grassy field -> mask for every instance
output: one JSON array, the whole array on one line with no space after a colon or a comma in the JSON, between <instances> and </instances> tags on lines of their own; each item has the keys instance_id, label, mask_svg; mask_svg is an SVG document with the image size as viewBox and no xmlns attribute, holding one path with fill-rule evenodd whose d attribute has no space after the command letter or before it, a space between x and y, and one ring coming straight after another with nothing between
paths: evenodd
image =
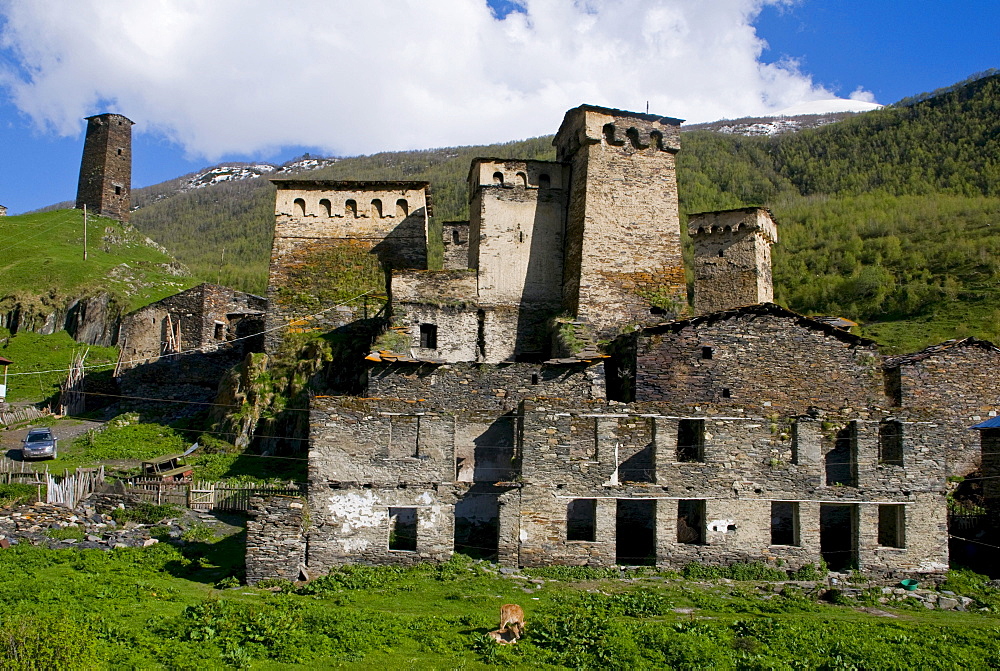
<instances>
[{"instance_id":1,"label":"grassy field","mask_svg":"<svg viewBox=\"0 0 1000 671\"><path fill-rule=\"evenodd\" d=\"M929 611L921 607L903 608L878 617L855 606L819 602L795 590L775 594L769 585L751 581L687 580L675 573L635 573L622 580L617 569L542 569L504 576L494 565L457 556L448 564L410 568L350 566L300 587L278 582L260 590L237 585L242 538L236 534L225 538L193 540L179 549L164 543L142 550L55 550L23 545L0 552L0 650L8 669L160 668L179 669L238 668L273 669L308 668L520 668L836 669L987 668L1000 664L996 591L960 573L954 583L971 589L981 610L966 613ZM499 647L484 636L496 626L500 604L520 603L526 611L527 634L517 646Z\"/></svg>"},{"instance_id":2,"label":"grassy field","mask_svg":"<svg viewBox=\"0 0 1000 671\"><path fill-rule=\"evenodd\" d=\"M75 342L64 330L47 336L25 330L12 336L7 329L0 328L0 355L14 362L8 369L8 402L38 402L48 399L58 392L60 384L65 381L68 369L75 355L86 353L85 365L92 366L106 365L109 373L117 359L118 351L116 347L105 347L91 346Z\"/></svg>"}]
</instances>

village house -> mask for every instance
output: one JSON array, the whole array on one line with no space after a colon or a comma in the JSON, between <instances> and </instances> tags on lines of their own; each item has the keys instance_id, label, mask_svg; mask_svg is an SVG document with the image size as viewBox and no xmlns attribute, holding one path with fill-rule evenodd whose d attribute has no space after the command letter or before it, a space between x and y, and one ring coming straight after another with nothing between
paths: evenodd
<instances>
[{"instance_id":1,"label":"village house","mask_svg":"<svg viewBox=\"0 0 1000 671\"><path fill-rule=\"evenodd\" d=\"M407 564L448 558L456 550L489 556L508 566L649 564L663 567L761 560L792 568L824 562L831 568L897 576L946 571L949 562L948 475L967 475L980 467L979 436L968 428L1000 410L995 371L1000 349L972 338L906 357L884 359L873 342L830 323L797 314L773 303L770 250L779 230L767 209L755 207L689 215L688 230L694 245L694 309L688 308L675 171L681 120L585 105L569 111L554 139L557 161L478 158L469 169L470 222L444 222L442 269L427 268L429 189L427 183L277 180L276 225L269 286L268 349L302 329L349 329L375 320L383 332L361 362L363 394L316 396L311 402L308 503L259 500L248 538L248 578L288 577L354 562ZM381 302L308 293L308 259L344 258L349 252L378 262Z\"/></svg>"}]
</instances>

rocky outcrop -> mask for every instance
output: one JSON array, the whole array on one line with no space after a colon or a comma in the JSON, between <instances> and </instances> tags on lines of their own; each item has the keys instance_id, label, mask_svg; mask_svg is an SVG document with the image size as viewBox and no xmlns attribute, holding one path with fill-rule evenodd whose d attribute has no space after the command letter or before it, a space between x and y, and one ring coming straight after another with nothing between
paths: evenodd
<instances>
[{"instance_id":1,"label":"rocky outcrop","mask_svg":"<svg viewBox=\"0 0 1000 671\"><path fill-rule=\"evenodd\" d=\"M21 331L36 332L46 336L64 329L77 341L88 344L106 346L117 344L118 329L123 309L109 293L103 292L90 296L66 299L51 292L41 296L8 295L0 299L0 325L14 334Z\"/></svg>"}]
</instances>

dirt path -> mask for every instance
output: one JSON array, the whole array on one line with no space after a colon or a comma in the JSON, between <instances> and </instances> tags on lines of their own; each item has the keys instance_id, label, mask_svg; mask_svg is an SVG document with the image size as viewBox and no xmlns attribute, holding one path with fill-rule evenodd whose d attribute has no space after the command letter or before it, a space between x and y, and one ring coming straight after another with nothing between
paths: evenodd
<instances>
[{"instance_id":1,"label":"dirt path","mask_svg":"<svg viewBox=\"0 0 1000 671\"><path fill-rule=\"evenodd\" d=\"M91 429L102 426L102 422L74 419L62 419L55 422L50 426L54 434L59 440L60 448L67 447L72 443L73 439ZM28 424L12 430L0 430L0 449L2 453L1 459L8 462L21 462L21 442L32 425Z\"/></svg>"}]
</instances>

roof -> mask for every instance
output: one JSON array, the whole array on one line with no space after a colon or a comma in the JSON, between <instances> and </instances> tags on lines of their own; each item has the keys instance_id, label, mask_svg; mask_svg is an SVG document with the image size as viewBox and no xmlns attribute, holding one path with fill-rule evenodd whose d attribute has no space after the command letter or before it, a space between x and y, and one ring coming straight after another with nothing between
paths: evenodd
<instances>
[{"instance_id":1,"label":"roof","mask_svg":"<svg viewBox=\"0 0 1000 671\"><path fill-rule=\"evenodd\" d=\"M876 341L855 335L845 330L792 311L773 303L760 303L706 314L686 319L663 323L642 328L642 334L653 334L667 332L675 333L686 327L713 323L747 315L766 315L794 319L797 325L814 330L821 331L840 340L856 345L867 346L876 345Z\"/></svg>"},{"instance_id":2,"label":"roof","mask_svg":"<svg viewBox=\"0 0 1000 671\"><path fill-rule=\"evenodd\" d=\"M899 366L912 364L959 347L978 347L986 350L1000 353L1000 349L991 342L973 337L949 340L939 344L930 346L915 353L887 358L884 363L884 368L894 368Z\"/></svg>"},{"instance_id":3,"label":"roof","mask_svg":"<svg viewBox=\"0 0 1000 671\"><path fill-rule=\"evenodd\" d=\"M321 188L335 190L357 190L378 189L382 190L397 189L415 190L428 188L431 184L426 181L372 180L334 180L287 178L271 178L270 181L279 188Z\"/></svg>"},{"instance_id":4,"label":"roof","mask_svg":"<svg viewBox=\"0 0 1000 671\"><path fill-rule=\"evenodd\" d=\"M13 364L14 362L4 357L0 356L0 365L4 365L5 366Z\"/></svg>"},{"instance_id":5,"label":"roof","mask_svg":"<svg viewBox=\"0 0 1000 671\"><path fill-rule=\"evenodd\" d=\"M584 104L567 111L563 121L576 111L592 111L606 114L614 116L620 116L637 118L649 121L654 121L664 123L670 125L680 125L685 120L656 114L641 113L589 104Z\"/></svg>"},{"instance_id":6,"label":"roof","mask_svg":"<svg viewBox=\"0 0 1000 671\"><path fill-rule=\"evenodd\" d=\"M976 429L981 430L985 429L1000 428L1000 417L993 417L974 426L970 427L970 429Z\"/></svg>"}]
</instances>

